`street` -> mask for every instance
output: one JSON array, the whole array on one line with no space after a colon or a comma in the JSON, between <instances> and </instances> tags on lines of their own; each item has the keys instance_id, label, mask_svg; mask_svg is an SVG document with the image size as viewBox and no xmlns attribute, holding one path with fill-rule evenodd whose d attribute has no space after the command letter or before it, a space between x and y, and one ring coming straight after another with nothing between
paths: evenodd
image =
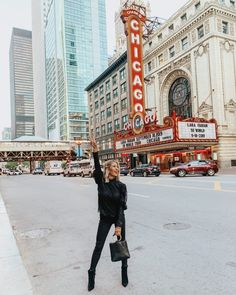
<instances>
[{"instance_id":1,"label":"street","mask_svg":"<svg viewBox=\"0 0 236 295\"><path fill-rule=\"evenodd\" d=\"M236 250L236 213L236 175L218 175L213 177L191 176L180 178L170 175L162 175L158 177L140 177L122 176L120 180L127 184L128 192L128 208L126 212L127 238L131 256L129 262L129 284L126 289L121 285L120 270L120 263L111 263L108 243L112 240L114 227L110 232L97 268L95 289L90 293L99 295L110 294L128 294L147 295L151 294L170 295L236 295ZM87 294L87 272L95 242L98 221L97 202L97 189L94 180L89 178L35 175L21 175L17 176L0 176L0 189L23 260L34 290L34 295L80 295Z\"/></svg>"}]
</instances>

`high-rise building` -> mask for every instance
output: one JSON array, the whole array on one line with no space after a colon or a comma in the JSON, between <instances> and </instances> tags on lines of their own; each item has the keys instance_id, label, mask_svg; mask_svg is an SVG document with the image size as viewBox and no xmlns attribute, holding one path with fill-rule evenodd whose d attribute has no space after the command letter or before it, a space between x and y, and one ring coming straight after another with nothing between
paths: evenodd
<instances>
[{"instance_id":1,"label":"high-rise building","mask_svg":"<svg viewBox=\"0 0 236 295\"><path fill-rule=\"evenodd\" d=\"M22 136L27 135L34 135L34 112L33 89L33 81L32 58L32 33L33 32L17 28L13 28L12 33L10 49L9 55L10 61L10 80L11 102L11 117L12 139Z\"/></svg>"},{"instance_id":2,"label":"high-rise building","mask_svg":"<svg viewBox=\"0 0 236 295\"><path fill-rule=\"evenodd\" d=\"M46 90L45 67L45 52L44 29L44 25L46 18L47 13L51 0L32 0L31 4L32 10L32 37L33 59L33 65L34 87L34 97L35 119L35 135L44 138L48 138L47 131L47 117L46 94Z\"/></svg>"},{"instance_id":3,"label":"high-rise building","mask_svg":"<svg viewBox=\"0 0 236 295\"><path fill-rule=\"evenodd\" d=\"M79 0L52 0L47 10L45 26L46 77L46 92L47 108L48 130L49 139L74 140L87 139L89 131L88 124L88 109L86 92L84 91L85 87L107 67L107 46L106 21L105 0L89 0L85 1Z\"/></svg>"},{"instance_id":4,"label":"high-rise building","mask_svg":"<svg viewBox=\"0 0 236 295\"><path fill-rule=\"evenodd\" d=\"M5 127L2 132L2 139L3 141L10 140L11 140L11 128L9 127Z\"/></svg>"}]
</instances>

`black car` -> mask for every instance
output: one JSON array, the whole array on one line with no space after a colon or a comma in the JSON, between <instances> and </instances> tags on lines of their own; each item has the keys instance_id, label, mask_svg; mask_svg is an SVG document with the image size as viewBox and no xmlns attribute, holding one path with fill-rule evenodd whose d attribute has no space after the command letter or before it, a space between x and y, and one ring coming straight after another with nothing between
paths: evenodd
<instances>
[{"instance_id":1,"label":"black car","mask_svg":"<svg viewBox=\"0 0 236 295\"><path fill-rule=\"evenodd\" d=\"M121 167L120 170L120 174L126 176L128 175L129 171L128 167Z\"/></svg>"},{"instance_id":2,"label":"black car","mask_svg":"<svg viewBox=\"0 0 236 295\"><path fill-rule=\"evenodd\" d=\"M148 165L144 164L132 169L131 168L130 175L133 176L143 176L145 177L150 176L152 175L157 177L161 174L160 170L158 166L151 166L147 164Z\"/></svg>"}]
</instances>

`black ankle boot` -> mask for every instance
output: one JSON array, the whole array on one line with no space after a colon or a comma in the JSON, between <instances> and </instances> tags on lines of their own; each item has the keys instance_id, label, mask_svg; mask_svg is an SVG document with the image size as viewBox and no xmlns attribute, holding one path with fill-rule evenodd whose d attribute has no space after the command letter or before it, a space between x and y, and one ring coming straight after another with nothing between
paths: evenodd
<instances>
[{"instance_id":1,"label":"black ankle boot","mask_svg":"<svg viewBox=\"0 0 236 295\"><path fill-rule=\"evenodd\" d=\"M122 280L122 284L125 288L128 284L128 278L127 269L127 265L126 267L122 267L121 270Z\"/></svg>"},{"instance_id":2,"label":"black ankle boot","mask_svg":"<svg viewBox=\"0 0 236 295\"><path fill-rule=\"evenodd\" d=\"M88 291L90 291L94 289L95 283L95 270L88 270Z\"/></svg>"}]
</instances>

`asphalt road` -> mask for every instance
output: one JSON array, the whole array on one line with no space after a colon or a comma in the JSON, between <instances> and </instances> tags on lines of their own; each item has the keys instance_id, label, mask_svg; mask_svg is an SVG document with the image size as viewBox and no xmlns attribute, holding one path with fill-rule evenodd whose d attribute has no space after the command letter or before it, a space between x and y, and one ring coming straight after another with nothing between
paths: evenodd
<instances>
[{"instance_id":1,"label":"asphalt road","mask_svg":"<svg viewBox=\"0 0 236 295\"><path fill-rule=\"evenodd\" d=\"M236 295L236 176L219 175L212 177L192 177L178 178L168 175L162 175L158 177L122 177L128 188L128 208L126 212L127 226L127 238L131 254L129 262L129 285L125 289L120 282L120 263L111 263L108 244L112 239L113 229L110 233L97 269L95 290L90 294L105 295L103 294L172 295ZM64 178L60 176L22 175L0 177L0 188L23 260L33 287L35 295L80 295L87 294L87 271L94 246L98 220L96 186L93 180L88 178Z\"/></svg>"}]
</instances>

